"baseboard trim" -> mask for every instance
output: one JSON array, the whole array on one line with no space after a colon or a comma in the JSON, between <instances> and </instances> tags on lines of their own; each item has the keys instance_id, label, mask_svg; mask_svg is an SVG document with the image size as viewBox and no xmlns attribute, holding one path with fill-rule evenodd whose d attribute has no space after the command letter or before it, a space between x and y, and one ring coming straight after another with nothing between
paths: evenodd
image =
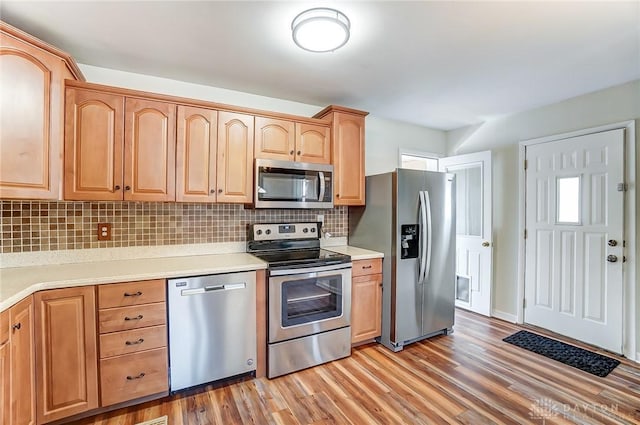
<instances>
[{"instance_id":1,"label":"baseboard trim","mask_svg":"<svg viewBox=\"0 0 640 425\"><path fill-rule=\"evenodd\" d=\"M508 313L501 311L493 309L491 313L491 316L499 319L507 321L511 323L517 323L517 316L514 314Z\"/></svg>"}]
</instances>

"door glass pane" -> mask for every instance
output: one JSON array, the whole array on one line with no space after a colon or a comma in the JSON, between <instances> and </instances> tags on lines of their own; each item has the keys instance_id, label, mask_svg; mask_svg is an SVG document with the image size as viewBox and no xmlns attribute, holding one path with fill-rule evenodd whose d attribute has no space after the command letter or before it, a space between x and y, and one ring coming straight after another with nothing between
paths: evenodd
<instances>
[{"instance_id":1,"label":"door glass pane","mask_svg":"<svg viewBox=\"0 0 640 425\"><path fill-rule=\"evenodd\" d=\"M474 236L482 236L482 167L480 163L469 167L447 171L456 175L456 233L459 235Z\"/></svg>"},{"instance_id":2,"label":"door glass pane","mask_svg":"<svg viewBox=\"0 0 640 425\"><path fill-rule=\"evenodd\" d=\"M580 224L580 177L563 177L561 178L557 178L557 222L560 223Z\"/></svg>"},{"instance_id":3,"label":"door glass pane","mask_svg":"<svg viewBox=\"0 0 640 425\"><path fill-rule=\"evenodd\" d=\"M342 276L338 274L333 276L320 277L287 281L282 283L282 327L294 326L340 316L342 312Z\"/></svg>"},{"instance_id":4,"label":"door glass pane","mask_svg":"<svg viewBox=\"0 0 640 425\"><path fill-rule=\"evenodd\" d=\"M402 168L411 169L415 169L429 171L438 171L438 160L437 158L418 156L403 154L401 156Z\"/></svg>"}]
</instances>

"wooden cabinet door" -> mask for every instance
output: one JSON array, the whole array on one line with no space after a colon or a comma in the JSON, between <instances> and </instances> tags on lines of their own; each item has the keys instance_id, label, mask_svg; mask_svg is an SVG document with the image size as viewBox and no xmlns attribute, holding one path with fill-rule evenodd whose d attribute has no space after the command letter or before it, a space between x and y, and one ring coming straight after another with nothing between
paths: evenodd
<instances>
[{"instance_id":1,"label":"wooden cabinet door","mask_svg":"<svg viewBox=\"0 0 640 425\"><path fill-rule=\"evenodd\" d=\"M217 201L232 203L251 203L253 198L252 190L253 186L253 159L254 137L254 117L250 115L226 112L219 112L218 127L218 159L217 176L218 186Z\"/></svg>"},{"instance_id":2,"label":"wooden cabinet door","mask_svg":"<svg viewBox=\"0 0 640 425\"><path fill-rule=\"evenodd\" d=\"M334 183L334 205L365 205L364 132L364 117L339 112L335 112L333 116L333 147Z\"/></svg>"},{"instance_id":3,"label":"wooden cabinet door","mask_svg":"<svg viewBox=\"0 0 640 425\"><path fill-rule=\"evenodd\" d=\"M10 425L10 351L9 336L9 311L6 310L0 313L0 423Z\"/></svg>"},{"instance_id":4,"label":"wooden cabinet door","mask_svg":"<svg viewBox=\"0 0 640 425\"><path fill-rule=\"evenodd\" d=\"M290 121L274 119L262 117L255 117L255 158L291 161L295 160L295 124Z\"/></svg>"},{"instance_id":5,"label":"wooden cabinet door","mask_svg":"<svg viewBox=\"0 0 640 425\"><path fill-rule=\"evenodd\" d=\"M49 422L93 409L98 407L98 396L96 316L95 287L91 286L80 287L36 292L34 297L36 308L36 335L37 405L38 423Z\"/></svg>"},{"instance_id":6,"label":"wooden cabinet door","mask_svg":"<svg viewBox=\"0 0 640 425\"><path fill-rule=\"evenodd\" d=\"M382 274L369 275L361 276L352 278L352 318L351 316L352 343L357 343L372 339L381 335L381 312L382 290Z\"/></svg>"},{"instance_id":7,"label":"wooden cabinet door","mask_svg":"<svg viewBox=\"0 0 640 425\"><path fill-rule=\"evenodd\" d=\"M217 137L217 111L209 109L178 105L177 121L176 182L176 201L191 202L213 202L216 198L216 159Z\"/></svg>"},{"instance_id":8,"label":"wooden cabinet door","mask_svg":"<svg viewBox=\"0 0 640 425\"><path fill-rule=\"evenodd\" d=\"M35 373L33 333L34 320L33 297L29 296L9 309L11 330L10 341L10 367L11 419L9 423L13 425L36 425L35 396Z\"/></svg>"},{"instance_id":9,"label":"wooden cabinet door","mask_svg":"<svg viewBox=\"0 0 640 425\"><path fill-rule=\"evenodd\" d=\"M324 126L305 123L296 123L296 161L312 163L330 164L330 130L328 126Z\"/></svg>"},{"instance_id":10,"label":"wooden cabinet door","mask_svg":"<svg viewBox=\"0 0 640 425\"><path fill-rule=\"evenodd\" d=\"M124 178L125 186L124 199L135 201L175 201L175 159L176 137L176 105L168 103L150 100L133 98L125 98L125 133Z\"/></svg>"},{"instance_id":11,"label":"wooden cabinet door","mask_svg":"<svg viewBox=\"0 0 640 425\"><path fill-rule=\"evenodd\" d=\"M60 59L27 43L2 33L0 40L0 108L0 198L59 199L62 137L62 119L64 66Z\"/></svg>"},{"instance_id":12,"label":"wooden cabinet door","mask_svg":"<svg viewBox=\"0 0 640 425\"><path fill-rule=\"evenodd\" d=\"M124 96L72 88L67 88L66 93L64 198L70 200L122 200L124 187L123 182L124 114Z\"/></svg>"}]
</instances>

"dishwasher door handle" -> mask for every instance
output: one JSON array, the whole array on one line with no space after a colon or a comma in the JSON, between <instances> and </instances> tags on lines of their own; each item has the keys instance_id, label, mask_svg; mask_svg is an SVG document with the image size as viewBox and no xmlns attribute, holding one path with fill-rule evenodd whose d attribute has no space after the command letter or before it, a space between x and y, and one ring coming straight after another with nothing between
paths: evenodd
<instances>
[{"instance_id":1,"label":"dishwasher door handle","mask_svg":"<svg viewBox=\"0 0 640 425\"><path fill-rule=\"evenodd\" d=\"M219 285L213 285L200 288L190 289L185 289L181 291L181 295L184 296L203 294L208 292L225 291L240 289L246 289L246 283L242 282L244 283L239 283Z\"/></svg>"}]
</instances>

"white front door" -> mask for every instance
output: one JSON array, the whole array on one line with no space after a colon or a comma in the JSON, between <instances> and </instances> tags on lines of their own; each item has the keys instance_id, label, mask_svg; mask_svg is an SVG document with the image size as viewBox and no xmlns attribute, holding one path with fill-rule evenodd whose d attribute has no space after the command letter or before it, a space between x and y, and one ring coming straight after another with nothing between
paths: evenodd
<instances>
[{"instance_id":1,"label":"white front door","mask_svg":"<svg viewBox=\"0 0 640 425\"><path fill-rule=\"evenodd\" d=\"M619 186L624 180L624 129L613 130L527 146L525 180L526 195L525 220L525 299L524 318L526 322L618 353L622 353L623 311L623 250L624 188Z\"/></svg>"},{"instance_id":2,"label":"white front door","mask_svg":"<svg viewBox=\"0 0 640 425\"><path fill-rule=\"evenodd\" d=\"M456 298L455 303L457 307L461 307L487 316L491 316L492 260L492 214L491 181L491 151L482 152L444 158L439 159L439 170L456 174Z\"/></svg>"}]
</instances>

